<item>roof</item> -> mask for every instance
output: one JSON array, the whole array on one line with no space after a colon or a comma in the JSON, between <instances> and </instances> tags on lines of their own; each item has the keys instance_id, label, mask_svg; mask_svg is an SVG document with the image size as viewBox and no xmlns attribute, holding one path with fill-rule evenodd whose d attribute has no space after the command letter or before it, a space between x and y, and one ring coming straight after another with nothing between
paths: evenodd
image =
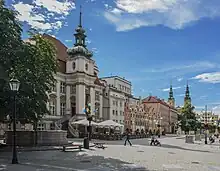
<instances>
[{"instance_id":1,"label":"roof","mask_svg":"<svg viewBox=\"0 0 220 171\"><path fill-rule=\"evenodd\" d=\"M109 76L100 78L101 79L106 79L113 78L117 79L122 80L130 84L131 84L131 81L126 80L123 76L123 78L119 76L115 76L117 75L113 76Z\"/></svg>"},{"instance_id":2,"label":"roof","mask_svg":"<svg viewBox=\"0 0 220 171\"><path fill-rule=\"evenodd\" d=\"M170 105L163 100L162 100L159 98L155 96L149 96L141 101L143 102L141 103L159 103L163 105L173 109L176 110L176 108Z\"/></svg>"},{"instance_id":3,"label":"roof","mask_svg":"<svg viewBox=\"0 0 220 171\"><path fill-rule=\"evenodd\" d=\"M67 51L67 47L59 40L54 37L51 36L47 34L43 34L43 37L51 41L54 45L57 51L57 59L62 61L66 62L66 60L68 56Z\"/></svg>"},{"instance_id":4,"label":"roof","mask_svg":"<svg viewBox=\"0 0 220 171\"><path fill-rule=\"evenodd\" d=\"M95 79L94 84L102 86L106 86L102 83L101 83L98 77L96 77L96 81Z\"/></svg>"}]
</instances>

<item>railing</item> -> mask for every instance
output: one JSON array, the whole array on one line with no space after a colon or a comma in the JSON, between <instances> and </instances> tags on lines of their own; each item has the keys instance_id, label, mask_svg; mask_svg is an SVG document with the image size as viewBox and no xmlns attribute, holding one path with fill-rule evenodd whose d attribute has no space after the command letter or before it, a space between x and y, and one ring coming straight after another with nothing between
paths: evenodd
<instances>
[{"instance_id":1,"label":"railing","mask_svg":"<svg viewBox=\"0 0 220 171\"><path fill-rule=\"evenodd\" d=\"M68 115L64 115L63 117L55 122L54 121L55 127L56 130L61 130L62 129L61 125L62 127L62 123L70 119L70 116Z\"/></svg>"},{"instance_id":2,"label":"railing","mask_svg":"<svg viewBox=\"0 0 220 171\"><path fill-rule=\"evenodd\" d=\"M75 119L76 121L76 116L74 116L69 120L68 127L69 131L73 136L78 138L79 137L79 133L77 129L74 129L73 125L72 127L72 123Z\"/></svg>"}]
</instances>

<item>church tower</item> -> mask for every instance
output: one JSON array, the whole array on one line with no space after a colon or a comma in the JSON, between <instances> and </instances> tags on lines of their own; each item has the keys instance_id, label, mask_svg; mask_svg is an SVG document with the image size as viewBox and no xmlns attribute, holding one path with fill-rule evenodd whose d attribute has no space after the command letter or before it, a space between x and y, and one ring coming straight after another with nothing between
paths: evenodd
<instances>
[{"instance_id":1,"label":"church tower","mask_svg":"<svg viewBox=\"0 0 220 171\"><path fill-rule=\"evenodd\" d=\"M97 67L94 60L92 59L93 53L89 50L88 49L86 45L86 32L82 25L82 9L80 5L80 10L79 23L76 29L74 34L75 40L73 47L67 49L67 53L68 55L66 63L66 72L68 76L67 79L67 85L71 85L73 87L75 87L76 91L75 96L69 94L71 94L70 90L70 86L68 86L67 91L68 96L72 96L71 97L67 97L68 100L71 99L71 102L67 102L70 103L76 106L75 107L75 112L71 112L76 114L78 119L81 117L82 120L85 116L84 111L85 107L89 102L91 105L91 111L94 111L95 101L95 87L94 83L97 77L96 71Z\"/></svg>"},{"instance_id":2,"label":"church tower","mask_svg":"<svg viewBox=\"0 0 220 171\"><path fill-rule=\"evenodd\" d=\"M172 82L170 85L169 97L168 100L168 104L173 107L175 107L175 99L173 95Z\"/></svg>"},{"instance_id":3,"label":"church tower","mask_svg":"<svg viewBox=\"0 0 220 171\"><path fill-rule=\"evenodd\" d=\"M189 88L188 81L187 82L185 94L184 101L184 106L186 103L190 103L191 105L191 100Z\"/></svg>"}]
</instances>

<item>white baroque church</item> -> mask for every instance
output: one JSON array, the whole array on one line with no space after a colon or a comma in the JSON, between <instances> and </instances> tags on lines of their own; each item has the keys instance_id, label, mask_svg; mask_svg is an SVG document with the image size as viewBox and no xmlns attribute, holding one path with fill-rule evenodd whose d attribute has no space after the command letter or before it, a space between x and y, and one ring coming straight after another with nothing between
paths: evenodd
<instances>
[{"instance_id":1,"label":"white baroque church","mask_svg":"<svg viewBox=\"0 0 220 171\"><path fill-rule=\"evenodd\" d=\"M72 134L75 134L71 131L73 128L71 124L74 120L84 119L86 117L84 112L85 104L88 100L91 104L91 110L95 121L98 122L110 119L119 123L124 124L124 107L125 102L131 95L131 83L123 78L116 76L98 78L99 70L94 60L92 59L93 53L89 51L86 45L86 33L82 25L82 14L80 11L80 19L78 27L75 30L75 43L72 48L68 48L61 42L55 38L46 34L42 35L46 38L53 42L57 50L57 58L59 66L58 72L55 76L56 82L52 90L48 95L49 97L48 108L51 114L45 116L41 122L37 125L39 130L57 129L69 129Z\"/></svg>"}]
</instances>

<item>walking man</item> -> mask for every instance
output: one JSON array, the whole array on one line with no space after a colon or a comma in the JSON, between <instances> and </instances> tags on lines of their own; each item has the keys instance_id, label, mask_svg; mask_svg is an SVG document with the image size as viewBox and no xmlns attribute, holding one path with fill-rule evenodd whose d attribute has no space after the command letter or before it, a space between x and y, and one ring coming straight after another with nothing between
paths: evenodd
<instances>
[{"instance_id":1,"label":"walking man","mask_svg":"<svg viewBox=\"0 0 220 171\"><path fill-rule=\"evenodd\" d=\"M132 143L130 141L130 132L128 128L126 130L126 138L124 144L125 147L127 142L131 145L129 146L132 146Z\"/></svg>"}]
</instances>

